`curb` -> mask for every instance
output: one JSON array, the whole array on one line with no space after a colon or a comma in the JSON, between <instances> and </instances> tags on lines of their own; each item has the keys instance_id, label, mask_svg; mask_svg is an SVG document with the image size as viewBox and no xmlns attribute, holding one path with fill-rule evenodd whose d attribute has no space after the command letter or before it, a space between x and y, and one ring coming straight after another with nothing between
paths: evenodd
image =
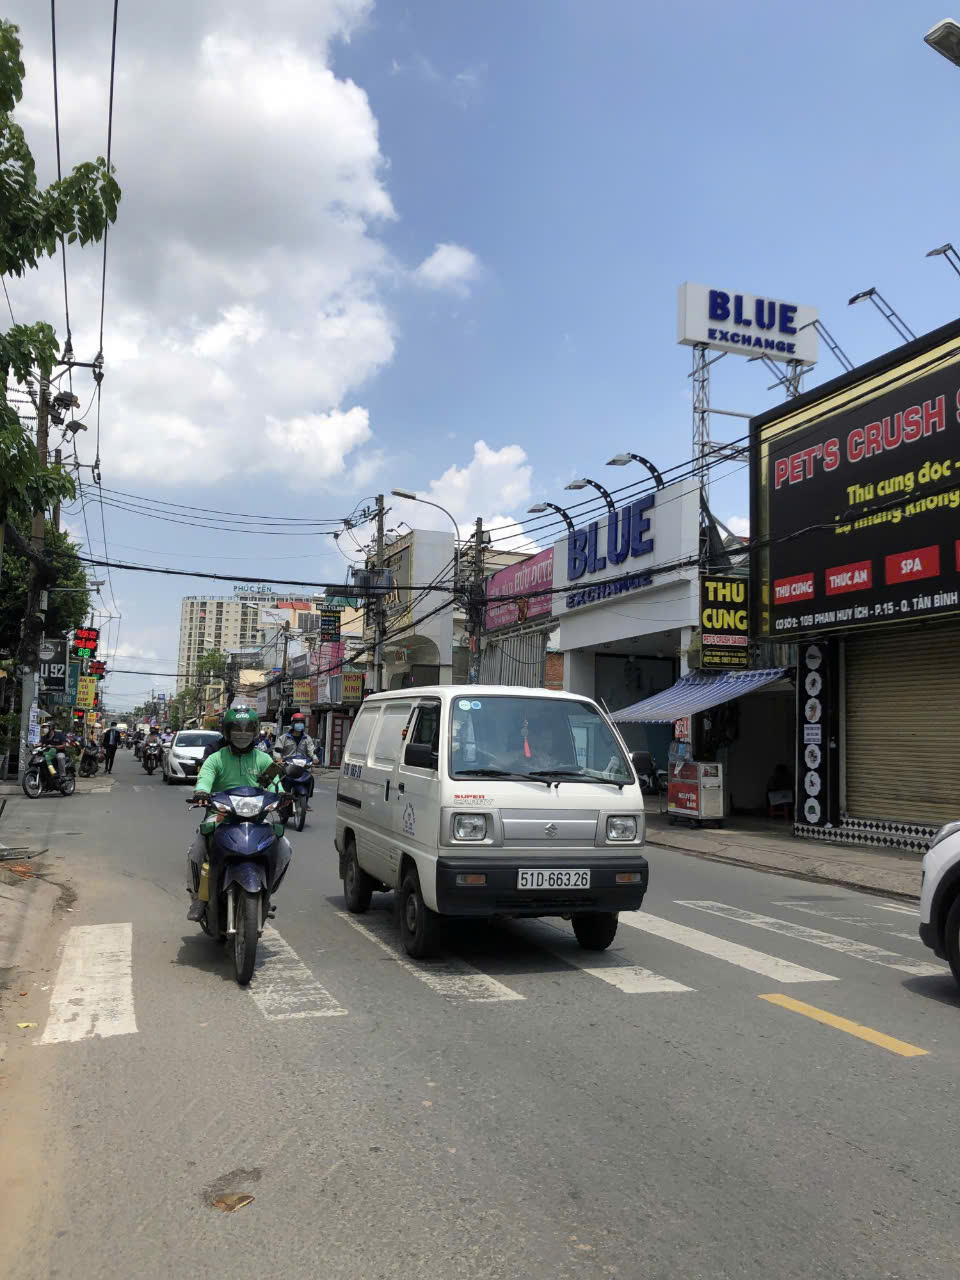
<instances>
[{"instance_id":1,"label":"curb","mask_svg":"<svg viewBox=\"0 0 960 1280\"><path fill-rule=\"evenodd\" d=\"M896 898L911 902L918 902L920 897L919 889L915 891L902 888L891 888L872 882L861 881L850 875L841 875L839 869L832 874L824 871L824 864L818 863L806 868L791 868L762 862L728 853L696 848L687 848L656 839L647 833L646 844L669 850L685 856L693 856L701 859L806 881L849 888L879 896Z\"/></svg>"},{"instance_id":2,"label":"curb","mask_svg":"<svg viewBox=\"0 0 960 1280\"><path fill-rule=\"evenodd\" d=\"M11 974L21 966L24 955L31 950L35 936L52 922L57 905L61 897L61 889L37 875L25 881L0 868L0 888L3 892L0 902L0 998ZM22 890L22 894L7 894L9 888Z\"/></svg>"}]
</instances>

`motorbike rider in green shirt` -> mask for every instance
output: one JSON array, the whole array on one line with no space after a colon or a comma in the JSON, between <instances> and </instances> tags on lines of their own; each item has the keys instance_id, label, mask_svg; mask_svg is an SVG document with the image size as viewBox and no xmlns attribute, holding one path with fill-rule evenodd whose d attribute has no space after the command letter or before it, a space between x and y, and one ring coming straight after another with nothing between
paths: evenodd
<instances>
[{"instance_id":1,"label":"motorbike rider in green shirt","mask_svg":"<svg viewBox=\"0 0 960 1280\"><path fill-rule=\"evenodd\" d=\"M270 755L253 747L259 731L259 719L256 711L245 707L230 707L223 717L223 735L227 744L205 760L198 774L192 803L208 803L213 794L235 787L251 786L279 792L283 795L282 808L293 798L286 795L273 775L274 763ZM192 898L187 918L193 922L202 919L206 905L197 896L201 867L207 856L207 837L199 830L188 852L188 889ZM281 844L286 844L288 856L292 852L285 836L281 836ZM271 770L265 781L264 774Z\"/></svg>"}]
</instances>

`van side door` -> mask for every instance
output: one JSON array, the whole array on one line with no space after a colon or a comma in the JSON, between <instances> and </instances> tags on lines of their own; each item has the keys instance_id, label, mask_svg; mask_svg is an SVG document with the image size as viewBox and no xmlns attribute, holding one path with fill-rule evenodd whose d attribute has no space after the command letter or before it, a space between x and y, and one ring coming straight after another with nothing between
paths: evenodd
<instances>
[{"instance_id":1,"label":"van side door","mask_svg":"<svg viewBox=\"0 0 960 1280\"><path fill-rule=\"evenodd\" d=\"M402 797L398 794L396 771L399 763L404 734L414 706L413 700L404 698L384 701L379 725L372 742L366 769L365 803L370 805L370 825L368 837L369 865L364 869L388 885L394 885L399 858L394 849L394 815Z\"/></svg>"},{"instance_id":2,"label":"van side door","mask_svg":"<svg viewBox=\"0 0 960 1280\"><path fill-rule=\"evenodd\" d=\"M439 779L442 705L440 698L423 698L418 700L415 713L405 740L398 772L398 806L394 813L396 841L399 848L423 855L435 863L439 836L440 796ZM423 866L418 869L423 879Z\"/></svg>"}]
</instances>

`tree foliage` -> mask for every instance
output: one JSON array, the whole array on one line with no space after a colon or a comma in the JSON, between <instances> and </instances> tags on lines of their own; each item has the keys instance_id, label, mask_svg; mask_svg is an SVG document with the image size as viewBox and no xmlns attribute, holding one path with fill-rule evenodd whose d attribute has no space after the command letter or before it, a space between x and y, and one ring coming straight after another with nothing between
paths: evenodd
<instances>
[{"instance_id":1,"label":"tree foliage","mask_svg":"<svg viewBox=\"0 0 960 1280\"><path fill-rule=\"evenodd\" d=\"M51 566L52 580L57 588L75 588L75 590L55 590L50 593L45 624L46 634L52 636L66 633L83 624L90 608L90 598L86 589L86 575L77 553L77 547L66 533L57 531L49 521L45 523L44 548ZM5 541L2 564L2 589L0 593L0 654L13 654L17 649L26 607L28 587L31 573L28 558L14 551L13 538ZM12 527L26 539L30 533L29 523L23 516L10 521Z\"/></svg>"},{"instance_id":2,"label":"tree foliage","mask_svg":"<svg viewBox=\"0 0 960 1280\"><path fill-rule=\"evenodd\" d=\"M104 157L77 165L69 174L44 189L38 187L34 160L20 125L13 118L13 111L22 98L24 73L18 28L10 22L0 21L0 274L21 276L38 266L43 257L54 255L60 238L82 245L102 239L109 224L116 220L120 189ZM47 507L55 501L75 497L73 480L64 468L46 466L23 429L16 411L7 401L6 384L11 378L22 385L38 372L49 378L60 349L53 326L40 320L32 325L15 324L0 336L0 521L10 514L24 515Z\"/></svg>"}]
</instances>

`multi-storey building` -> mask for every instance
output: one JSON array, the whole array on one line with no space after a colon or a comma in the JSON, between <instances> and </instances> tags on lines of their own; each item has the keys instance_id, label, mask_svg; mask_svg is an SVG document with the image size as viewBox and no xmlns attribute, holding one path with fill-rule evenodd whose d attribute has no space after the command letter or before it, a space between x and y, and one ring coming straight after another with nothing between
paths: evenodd
<instances>
[{"instance_id":1,"label":"multi-storey building","mask_svg":"<svg viewBox=\"0 0 960 1280\"><path fill-rule=\"evenodd\" d=\"M178 690L194 683L198 656L209 650L251 650L256 647L260 628L260 610L288 599L288 595L266 590L252 590L248 592L237 590L234 595L205 597L196 596L184 597L181 602L180 638L178 657Z\"/></svg>"}]
</instances>

